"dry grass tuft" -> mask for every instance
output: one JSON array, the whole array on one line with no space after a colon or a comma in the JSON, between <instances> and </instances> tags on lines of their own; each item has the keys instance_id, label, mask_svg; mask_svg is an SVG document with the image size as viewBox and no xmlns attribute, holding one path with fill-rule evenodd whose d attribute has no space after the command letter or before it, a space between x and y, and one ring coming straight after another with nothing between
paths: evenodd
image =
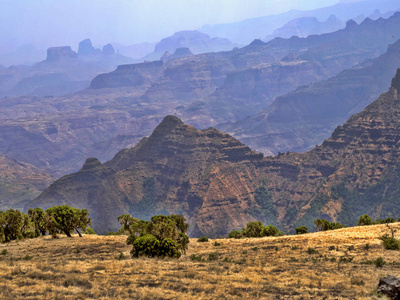
<instances>
[{"instance_id":1,"label":"dry grass tuft","mask_svg":"<svg viewBox=\"0 0 400 300\"><path fill-rule=\"evenodd\" d=\"M206 243L199 243L192 239L187 254L178 260L168 259L159 260L146 258L132 259L129 256L130 247L125 244L126 236L105 236L87 235L82 238L75 237L54 239L50 237L0 244L0 253L5 249L6 254L0 256L0 299L193 299L378 299L376 288L379 278L389 274L400 276L400 251L384 250L379 237L388 232L385 224L376 226L358 227L294 236L273 237L260 238L211 240ZM375 262L380 256L386 262L381 268L377 268ZM400 228L400 222L393 225Z\"/></svg>"}]
</instances>

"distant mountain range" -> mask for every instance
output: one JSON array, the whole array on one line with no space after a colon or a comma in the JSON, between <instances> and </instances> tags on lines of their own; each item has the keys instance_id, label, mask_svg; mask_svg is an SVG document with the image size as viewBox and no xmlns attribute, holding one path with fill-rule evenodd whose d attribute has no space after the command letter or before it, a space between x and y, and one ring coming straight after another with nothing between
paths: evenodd
<instances>
[{"instance_id":1,"label":"distant mountain range","mask_svg":"<svg viewBox=\"0 0 400 300\"><path fill-rule=\"evenodd\" d=\"M12 66L6 69L0 70L0 96L30 95L41 96L57 96L72 93L83 89L87 87L93 77L100 73L113 70L117 65L135 62L135 60L116 54L111 44L107 45L102 50L94 48L90 40L86 39L80 43L78 53L74 52L70 46L52 47L47 50L47 56L45 60L30 66Z\"/></svg>"},{"instance_id":2,"label":"distant mountain range","mask_svg":"<svg viewBox=\"0 0 400 300\"><path fill-rule=\"evenodd\" d=\"M280 14L244 20L239 22L223 24L205 25L199 30L213 37L217 37L226 38L235 43L244 45L249 43L255 39L262 39L267 36L272 35L273 31L284 26L289 22L295 19L307 17L314 17L321 21L327 20L331 15L335 15L339 19L345 21L361 16L360 22L363 17L372 15L377 9L383 12L392 11L397 11L400 7L397 0L367 0L358 2L344 3L340 3L330 6L308 11L304 11L292 10L288 12Z\"/></svg>"},{"instance_id":3,"label":"distant mountain range","mask_svg":"<svg viewBox=\"0 0 400 300\"><path fill-rule=\"evenodd\" d=\"M330 79L301 87L285 95L279 97L266 109L250 117L239 121L234 124L224 124L217 127L232 134L237 138L254 149L270 154L289 151L303 152L312 148L328 137L337 125L341 124L353 114L360 111L387 89L388 83L395 73L397 68L400 64L400 40L388 47L387 52L375 59L368 60L353 68L343 71Z\"/></svg>"},{"instance_id":4,"label":"distant mountain range","mask_svg":"<svg viewBox=\"0 0 400 300\"><path fill-rule=\"evenodd\" d=\"M25 208L40 206L44 208L59 204L65 204L88 208L91 213L95 230L101 234L119 227L117 216L123 213L129 213L136 217L147 218L155 214L179 213L184 215L191 225L189 231L192 236L205 235L209 236L226 235L231 229L239 229L249 221L258 220L293 230L294 226L305 225L310 227L314 219L319 218L342 222L348 225L355 224L359 215L369 213L373 218L396 217L400 215L398 178L399 174L400 153L398 145L400 141L400 68L389 90L364 110L353 116L342 126L337 127L330 138L321 145L306 153L288 153L266 158L248 148L232 137L215 129L209 129L200 131L172 116L167 116L149 138L145 138L134 148L121 150L111 161L102 164L95 158L88 159L80 171L63 177L55 182Z\"/></svg>"}]
</instances>

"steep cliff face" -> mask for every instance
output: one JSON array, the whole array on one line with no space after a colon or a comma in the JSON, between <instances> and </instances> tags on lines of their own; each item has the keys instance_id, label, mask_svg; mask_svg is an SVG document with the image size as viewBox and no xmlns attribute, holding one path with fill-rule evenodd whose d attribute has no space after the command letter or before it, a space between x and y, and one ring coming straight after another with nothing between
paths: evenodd
<instances>
[{"instance_id":1,"label":"steep cliff face","mask_svg":"<svg viewBox=\"0 0 400 300\"><path fill-rule=\"evenodd\" d=\"M241 228L249 221L258 219L290 229L297 225L312 226L313 219L321 217L353 224L361 213L371 213L375 218L400 215L397 197L400 193L397 180L400 176L398 169L400 161L400 108L398 83L400 75L399 70L390 91L384 94L362 112L351 117L343 126L339 126L323 144L306 153L289 153L264 158L227 134L214 129L198 130L173 116L167 116L149 138L145 138L134 148L121 150L112 160L102 165L95 159L88 159L80 172L65 176L50 186L44 193L28 204L26 208L38 206L46 207L64 203L89 209L94 219L94 227L101 233L119 228L116 219L120 213L130 213L136 217L147 218L155 214L166 213L179 213L184 215L190 223L190 235L195 236L203 234L210 236L225 235L229 230ZM377 196L383 197L381 202Z\"/></svg>"},{"instance_id":2,"label":"steep cliff face","mask_svg":"<svg viewBox=\"0 0 400 300\"><path fill-rule=\"evenodd\" d=\"M330 135L332 131L337 125L341 124L353 114L362 110L382 93L387 90L388 84L400 65L400 40L388 47L387 52L375 59L366 62L356 67L342 72L336 76L324 81L303 86L285 95L278 97L270 107L248 118L238 122L232 126L221 126L221 129L230 133L256 150L275 155L279 152L296 151L302 152L310 149L319 144Z\"/></svg>"},{"instance_id":3,"label":"steep cliff face","mask_svg":"<svg viewBox=\"0 0 400 300\"><path fill-rule=\"evenodd\" d=\"M26 203L36 197L52 182L53 178L48 174L42 172L37 168L29 164L19 162L1 154L0 157L0 210L5 210L11 208L22 210Z\"/></svg>"}]
</instances>

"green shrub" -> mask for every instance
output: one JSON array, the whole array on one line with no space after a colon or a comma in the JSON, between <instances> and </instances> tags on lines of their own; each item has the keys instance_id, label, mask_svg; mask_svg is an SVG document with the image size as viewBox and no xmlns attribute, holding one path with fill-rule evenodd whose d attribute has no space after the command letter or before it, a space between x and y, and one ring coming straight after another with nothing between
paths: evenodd
<instances>
[{"instance_id":1,"label":"green shrub","mask_svg":"<svg viewBox=\"0 0 400 300\"><path fill-rule=\"evenodd\" d=\"M316 229L320 231L334 230L336 229L345 228L346 226L340 223L336 222L330 222L324 219L317 219L313 221L316 226Z\"/></svg>"},{"instance_id":2,"label":"green shrub","mask_svg":"<svg viewBox=\"0 0 400 300\"><path fill-rule=\"evenodd\" d=\"M367 215L369 214L365 214L361 216L360 216L359 220L357 222L357 226L362 226L371 225L372 223L372 219Z\"/></svg>"},{"instance_id":3,"label":"green shrub","mask_svg":"<svg viewBox=\"0 0 400 300\"><path fill-rule=\"evenodd\" d=\"M304 234L308 233L308 228L305 226L299 226L301 227L297 227L296 230L296 234Z\"/></svg>"},{"instance_id":4,"label":"green shrub","mask_svg":"<svg viewBox=\"0 0 400 300\"><path fill-rule=\"evenodd\" d=\"M220 243L216 241L214 242L214 246L221 246L221 243Z\"/></svg>"},{"instance_id":5,"label":"green shrub","mask_svg":"<svg viewBox=\"0 0 400 300\"><path fill-rule=\"evenodd\" d=\"M318 253L318 251L316 249L312 248L308 248L307 251L307 253L311 255L312 254Z\"/></svg>"},{"instance_id":6,"label":"green shrub","mask_svg":"<svg viewBox=\"0 0 400 300\"><path fill-rule=\"evenodd\" d=\"M349 252L350 251L353 251L355 249L354 245L352 245L348 247Z\"/></svg>"},{"instance_id":7,"label":"green shrub","mask_svg":"<svg viewBox=\"0 0 400 300\"><path fill-rule=\"evenodd\" d=\"M387 250L399 250L400 248L400 242L396 239L393 237L389 237L387 234L379 238L382 240L384 248Z\"/></svg>"},{"instance_id":8,"label":"green shrub","mask_svg":"<svg viewBox=\"0 0 400 300\"><path fill-rule=\"evenodd\" d=\"M382 257L378 257L374 262L375 266L378 268L382 268L386 263Z\"/></svg>"},{"instance_id":9,"label":"green shrub","mask_svg":"<svg viewBox=\"0 0 400 300\"><path fill-rule=\"evenodd\" d=\"M158 255L158 249L160 242L152 235L147 234L143 236L136 239L133 243L133 248L131 251L131 255L134 257L146 256L149 257L154 257Z\"/></svg>"},{"instance_id":10,"label":"green shrub","mask_svg":"<svg viewBox=\"0 0 400 300\"><path fill-rule=\"evenodd\" d=\"M88 226L85 228L84 227L83 233L86 234L96 234L93 228L92 228Z\"/></svg>"},{"instance_id":11,"label":"green shrub","mask_svg":"<svg viewBox=\"0 0 400 300\"><path fill-rule=\"evenodd\" d=\"M177 248L177 243L173 240L169 238L165 238L167 239L162 240L159 246L157 255L162 258L164 257L179 258L181 255Z\"/></svg>"},{"instance_id":12,"label":"green shrub","mask_svg":"<svg viewBox=\"0 0 400 300\"><path fill-rule=\"evenodd\" d=\"M243 236L242 232L237 230L234 230L230 232L228 236L228 238L239 238L243 237Z\"/></svg>"},{"instance_id":13,"label":"green shrub","mask_svg":"<svg viewBox=\"0 0 400 300\"><path fill-rule=\"evenodd\" d=\"M247 237L260 237L265 236L262 232L264 227L262 222L260 221L256 221L247 223L246 228L243 228L243 234Z\"/></svg>"},{"instance_id":14,"label":"green shrub","mask_svg":"<svg viewBox=\"0 0 400 300\"><path fill-rule=\"evenodd\" d=\"M262 231L262 236L279 236L283 235L283 232L280 232L276 227L272 225L267 225L269 226L263 226Z\"/></svg>"},{"instance_id":15,"label":"green shrub","mask_svg":"<svg viewBox=\"0 0 400 300\"><path fill-rule=\"evenodd\" d=\"M0 253L2 255L7 255L8 253L9 252L5 249L3 249Z\"/></svg>"},{"instance_id":16,"label":"green shrub","mask_svg":"<svg viewBox=\"0 0 400 300\"><path fill-rule=\"evenodd\" d=\"M115 257L115 259L120 260L124 259L125 257L122 251Z\"/></svg>"},{"instance_id":17,"label":"green shrub","mask_svg":"<svg viewBox=\"0 0 400 300\"><path fill-rule=\"evenodd\" d=\"M201 256L201 255L192 254L190 257L191 260L194 261L203 261L202 257Z\"/></svg>"},{"instance_id":18,"label":"green shrub","mask_svg":"<svg viewBox=\"0 0 400 300\"><path fill-rule=\"evenodd\" d=\"M197 242L208 242L208 237L204 236L203 236L199 238L198 237Z\"/></svg>"},{"instance_id":19,"label":"green shrub","mask_svg":"<svg viewBox=\"0 0 400 300\"><path fill-rule=\"evenodd\" d=\"M127 214L117 217L121 225L120 233L129 234L126 243L133 246L131 253L133 257L145 256L150 257L163 257L167 256L175 258L179 258L181 255L180 249L184 254L188 247L189 239L186 233L189 226L183 216L179 215L168 215L170 216L161 215L153 216L150 221L140 220Z\"/></svg>"},{"instance_id":20,"label":"green shrub","mask_svg":"<svg viewBox=\"0 0 400 300\"><path fill-rule=\"evenodd\" d=\"M214 253L210 253L208 257L208 261L213 261L218 260L218 259L220 255L220 253L216 252Z\"/></svg>"}]
</instances>

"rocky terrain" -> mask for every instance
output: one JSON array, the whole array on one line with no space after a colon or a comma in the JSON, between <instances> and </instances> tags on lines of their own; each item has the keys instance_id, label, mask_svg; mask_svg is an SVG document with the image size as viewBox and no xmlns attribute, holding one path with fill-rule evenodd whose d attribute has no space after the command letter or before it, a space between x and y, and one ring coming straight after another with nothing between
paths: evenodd
<instances>
[{"instance_id":1,"label":"rocky terrain","mask_svg":"<svg viewBox=\"0 0 400 300\"><path fill-rule=\"evenodd\" d=\"M186 55L180 58L166 60L162 63L149 62L138 65L126 66L111 73L99 75L92 81L91 88L96 88L100 94L102 88L116 88L125 87L146 89L142 95L136 95L142 102L150 103L177 100L182 102L176 114L185 121L202 129L208 125L214 126L220 123L237 121L247 116L257 113L260 109L268 107L275 97L285 94L306 83L312 83L329 78L348 68L385 52L387 45L396 41L396 37L400 38L400 33L396 24L400 23L400 12L388 19L379 19L375 21L367 19L359 25L352 21L348 22L346 28L333 33L305 38L275 39L267 43L257 40L245 47L227 52L211 53L196 55ZM381 36L378 43L369 42L376 36ZM241 104L246 101L245 110ZM132 77L140 79L132 81Z\"/></svg>"},{"instance_id":2,"label":"rocky terrain","mask_svg":"<svg viewBox=\"0 0 400 300\"><path fill-rule=\"evenodd\" d=\"M87 157L97 157L101 163L109 160L122 148L134 146L143 136L148 136L166 114L175 115L187 123L202 128L239 120L245 116L253 115L273 102L274 98L307 83L326 79L353 65L384 52L390 42L400 36L399 27L400 17L399 13L388 19L368 20L359 25L349 21L345 29L329 34L305 38L275 39L267 43L257 40L243 48L230 51L193 55L188 49L180 48L173 54L160 61L121 65L115 71L97 76L90 82L90 88L71 95L54 97L22 96L10 98L0 98L0 122L1 154L17 161L35 166L42 172L57 177L80 170ZM102 51L95 49L89 41L83 41L76 55L68 48L49 49L49 61L38 64L44 68L49 64L62 68L64 64L97 64L91 60L99 56L113 55L112 48L106 45ZM354 81L353 87L360 85L359 81L370 82L370 76L377 76L373 72ZM343 105L343 115L348 115L348 106L355 112L363 107L354 104L347 106ZM230 129L247 143L246 134ZM325 137L329 137L329 131L341 123L331 123ZM268 149L257 146L257 150L270 153ZM286 152L288 148L280 148L272 151ZM371 38L381 37L372 44ZM301 146L303 142L290 138ZM376 85L380 89L388 84ZM20 89L30 84L28 80ZM280 145L273 141L275 149ZM303 135L313 133L312 129ZM264 140L256 135L255 139ZM368 62L358 67L367 66ZM79 76L86 76L83 71ZM389 69L394 67L394 62Z\"/></svg>"},{"instance_id":3,"label":"rocky terrain","mask_svg":"<svg viewBox=\"0 0 400 300\"><path fill-rule=\"evenodd\" d=\"M22 163L0 154L0 210L5 210L11 208L22 210L24 206L28 201L37 196L53 181L52 177L42 172L37 168L26 163Z\"/></svg>"},{"instance_id":4,"label":"rocky terrain","mask_svg":"<svg viewBox=\"0 0 400 300\"><path fill-rule=\"evenodd\" d=\"M200 131L172 116L167 116L149 138L145 138L134 148L122 150L111 160L103 164L93 158L88 159L80 171L63 177L55 182L25 208L40 206L44 208L61 203L88 208L92 216L95 229L101 233L118 228L116 217L124 212L143 218L162 213L179 213L184 215L191 225L189 234L197 236L204 234L210 236L225 235L230 230L240 228L250 221L258 219L268 223L292 228L296 225L311 225L314 219L322 217L335 221L339 220L349 225L355 222L359 215L367 213L376 218L400 215L400 211L393 200L397 195L397 167L400 155L398 147L400 140L400 108L398 100L400 69L393 80L391 89L370 105L362 112L351 117L343 126L339 126L323 144L304 154L290 153L265 158L226 134L212 128ZM384 197L379 201L375 198Z\"/></svg>"},{"instance_id":5,"label":"rocky terrain","mask_svg":"<svg viewBox=\"0 0 400 300\"><path fill-rule=\"evenodd\" d=\"M222 124L217 127L231 134L254 149L269 154L290 151L303 152L312 148L330 136L333 129L344 122L353 114L362 110L382 93L387 90L387 86L400 64L400 40L389 46L387 52L375 59L367 61L353 68L346 70L327 80L312 84L308 84L278 98L266 109L248 118L241 120L234 124Z\"/></svg>"}]
</instances>

